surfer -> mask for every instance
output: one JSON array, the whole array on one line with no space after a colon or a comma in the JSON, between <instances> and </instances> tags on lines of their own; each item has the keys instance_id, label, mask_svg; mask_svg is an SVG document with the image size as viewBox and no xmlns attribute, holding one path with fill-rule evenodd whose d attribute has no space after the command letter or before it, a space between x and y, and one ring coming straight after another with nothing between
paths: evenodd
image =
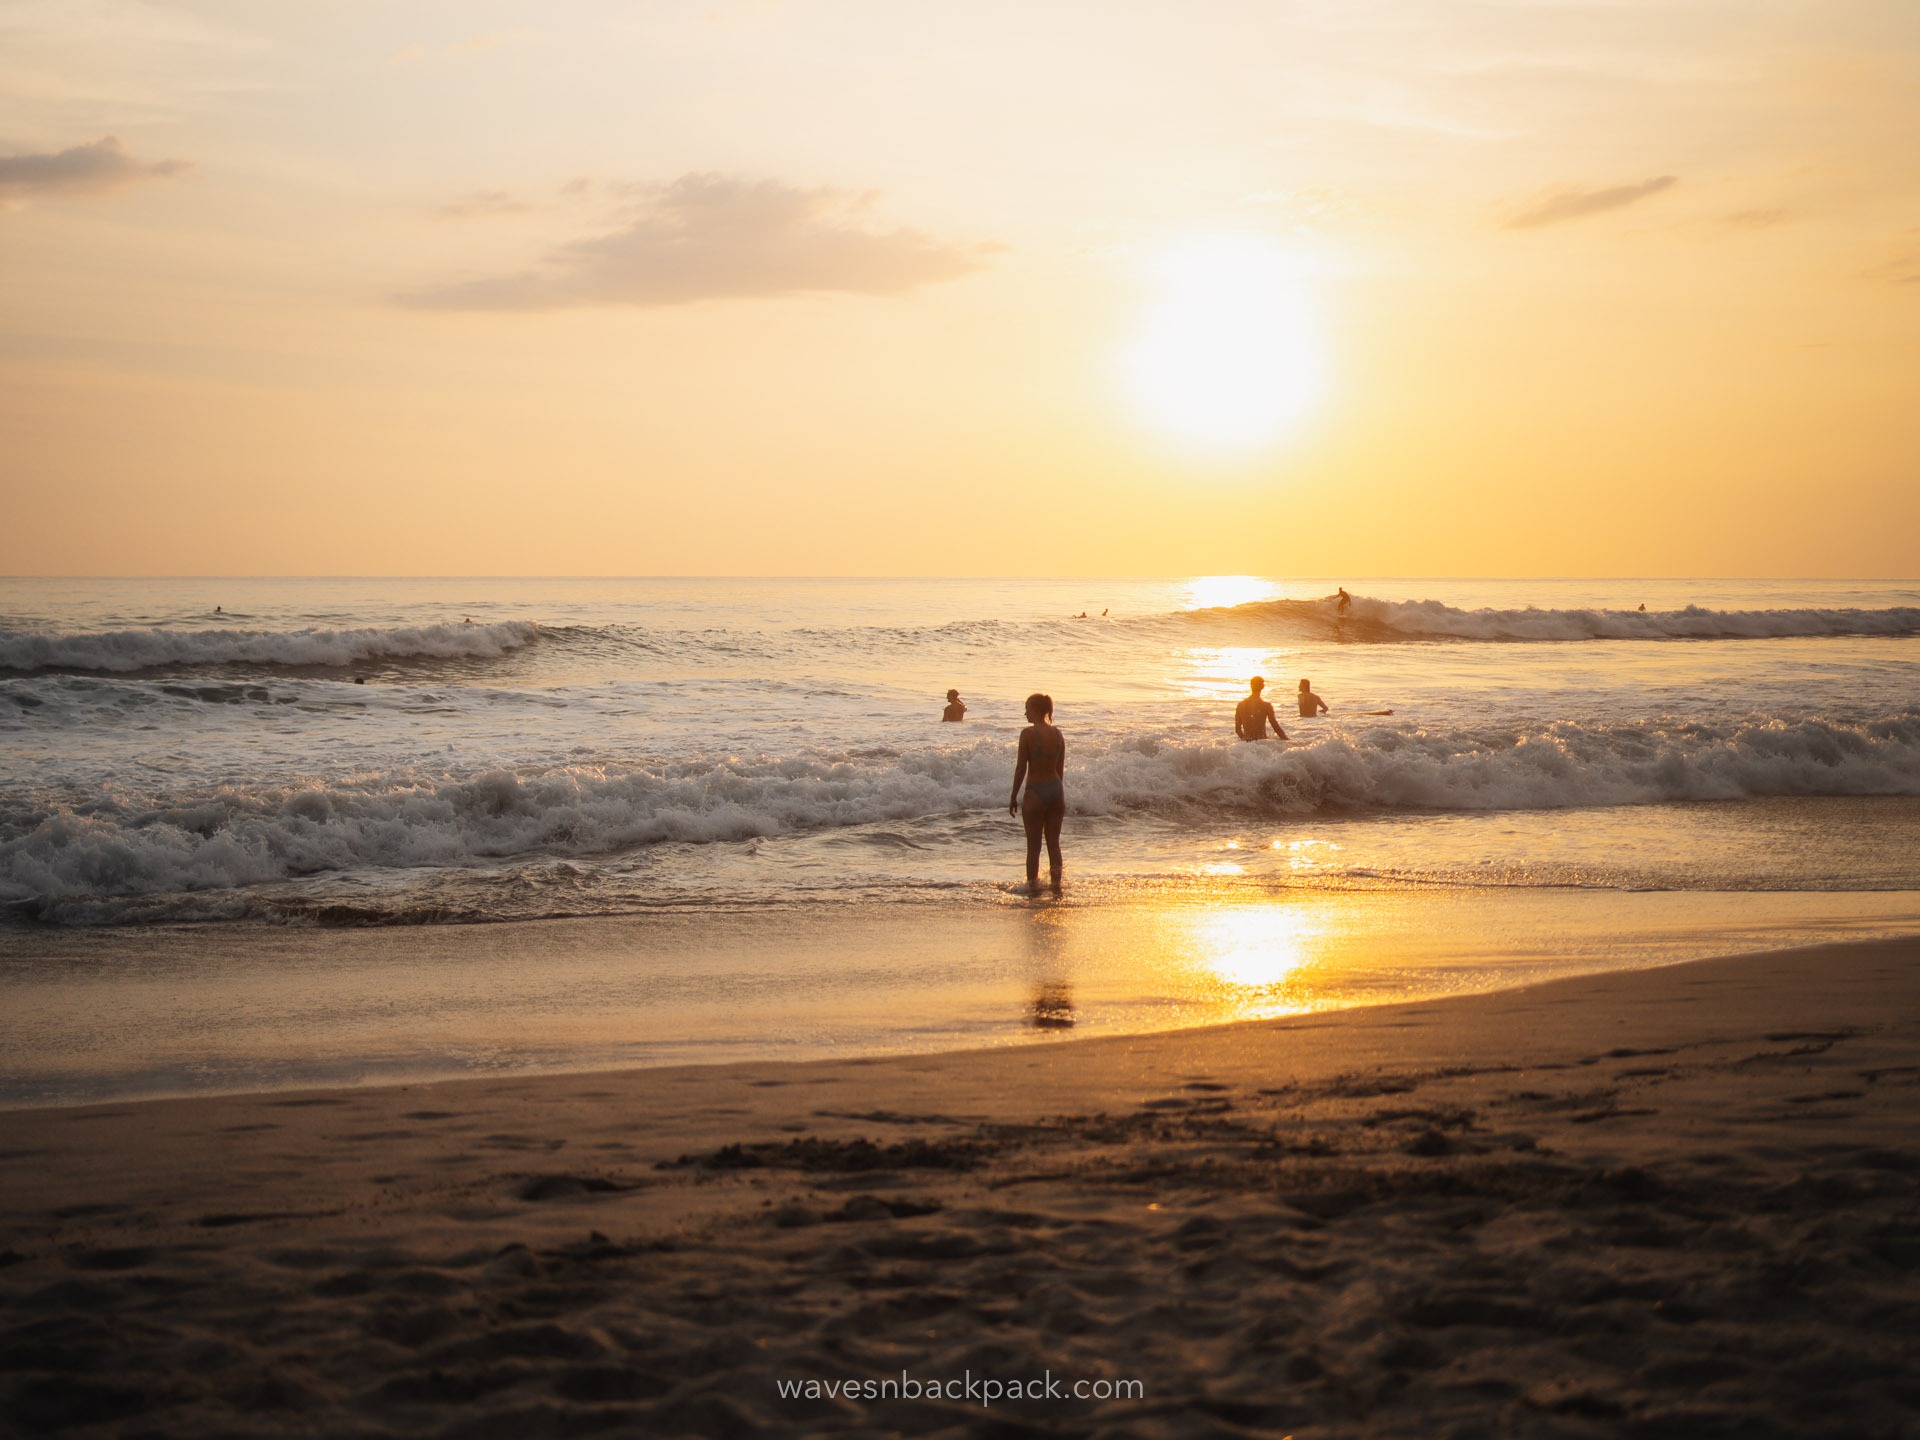
<instances>
[{"instance_id":1,"label":"surfer","mask_svg":"<svg viewBox=\"0 0 1920 1440\"><path fill-rule=\"evenodd\" d=\"M1337 610L1340 617L1345 617L1350 610L1352 598L1343 586L1337 588Z\"/></svg>"},{"instance_id":2,"label":"surfer","mask_svg":"<svg viewBox=\"0 0 1920 1440\"><path fill-rule=\"evenodd\" d=\"M1052 894L1057 898L1062 894L1060 834L1065 811L1064 790L1064 736L1051 722L1053 702L1047 694L1035 693L1026 698L1025 713L1030 725L1020 734L1008 814L1019 814L1025 830L1027 883L1029 895L1039 895L1038 861L1043 838L1047 846Z\"/></svg>"},{"instance_id":3,"label":"surfer","mask_svg":"<svg viewBox=\"0 0 1920 1440\"><path fill-rule=\"evenodd\" d=\"M963 720L967 709L956 688L945 693L948 702L943 711L941 718L943 722L958 722Z\"/></svg>"},{"instance_id":4,"label":"surfer","mask_svg":"<svg viewBox=\"0 0 1920 1440\"><path fill-rule=\"evenodd\" d=\"M1329 708L1324 701L1312 691L1309 679L1303 678L1299 681L1298 692L1299 715L1305 718L1312 718L1319 714L1329 713Z\"/></svg>"},{"instance_id":5,"label":"surfer","mask_svg":"<svg viewBox=\"0 0 1920 1440\"><path fill-rule=\"evenodd\" d=\"M1270 722L1275 735L1284 741L1288 738L1277 718L1272 704L1263 699L1264 677L1255 676L1250 679L1250 693L1237 704L1234 725L1239 738L1244 741L1263 740L1266 736L1266 727Z\"/></svg>"}]
</instances>

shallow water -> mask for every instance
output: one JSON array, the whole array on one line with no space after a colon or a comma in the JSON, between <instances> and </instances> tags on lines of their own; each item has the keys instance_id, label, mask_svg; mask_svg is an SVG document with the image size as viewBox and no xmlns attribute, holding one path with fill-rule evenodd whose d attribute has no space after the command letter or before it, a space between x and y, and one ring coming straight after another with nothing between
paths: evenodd
<instances>
[{"instance_id":1,"label":"shallow water","mask_svg":"<svg viewBox=\"0 0 1920 1440\"><path fill-rule=\"evenodd\" d=\"M1462 983L1491 983L1519 950L1554 968L1680 957L1647 916L1671 915L1687 954L1905 923L1920 889L1920 587L1910 582L1347 581L1355 604L1341 617L1328 581L1212 577L1161 581L0 581L0 989L72 1062L9 1020L0 1093L22 1102L122 1087L233 1087L346 1075L458 1073L464 994L490 987L506 1000L485 1053L515 1067L723 1055L787 1046L779 1019L831 994L806 1045L888 1049L1024 1034L1005 978L957 1004L953 966L901 958L906 943L1001 924L1113 935L1114 962L1075 961L1080 1030L1214 1015L1191 966L1142 964L1152 917L1232 910L1388 916L1426 974L1474 906L1525 919ZM1023 696L1047 689L1068 742L1068 901L1053 920L1036 920L1020 890L1021 840L1005 807ZM850 1004L830 945L806 965L768 964L759 1002L698 1011L698 982L785 932L825 915L890 936L879 1005ZM562 917L630 918L586 946L600 986L614 950L686 980L614 1009L632 1039L610 1039L586 1007L534 998L561 982ZM1394 948L1340 944L1336 979L1284 1003L1350 1003L1401 993L1365 960ZM1252 673L1267 675L1289 743L1238 744L1230 716ZM357 1029L354 985L427 1042ZM1313 721L1286 713L1303 674L1334 709ZM963 725L937 722L949 685L970 705ZM95 1020L120 1014L120 1059ZM514 934L512 984L493 966ZM234 963L265 988L226 987ZM541 920L531 931L461 923ZM165 983L142 978L164 952ZM390 940L337 938L369 926Z\"/></svg>"},{"instance_id":2,"label":"shallow water","mask_svg":"<svg viewBox=\"0 0 1920 1440\"><path fill-rule=\"evenodd\" d=\"M1920 927L1920 896L1910 892L1766 894L1586 890L1298 891L1260 896L1237 886L1136 886L1117 903L786 907L483 925L313 929L253 924L175 927L145 933L49 928L0 938L0 1107L210 1093L753 1059L800 1059L1052 1042L1062 1037L1133 1033L1480 992L1561 976L1821 942L1909 934Z\"/></svg>"},{"instance_id":3,"label":"shallow water","mask_svg":"<svg viewBox=\"0 0 1920 1440\"><path fill-rule=\"evenodd\" d=\"M1024 694L1048 689L1068 738L1073 873L1116 883L1198 873L1385 885L1477 884L1768 889L1910 888L1920 884L1909 801L1920 794L1920 591L1910 584L1774 582L1358 582L1347 619L1324 599L1328 584L1220 578L1168 582L830 581L8 581L0 594L0 901L21 917L72 924L261 918L380 924L618 913L671 905L801 903L907 888L996 890L1019 865L1005 800ZM1250 747L1233 741L1230 712L1254 672L1267 674L1293 742ZM1302 673L1334 709L1315 721L1284 714ZM936 723L949 685L972 707L964 725ZM1729 815L1697 802L1775 802Z\"/></svg>"}]
</instances>

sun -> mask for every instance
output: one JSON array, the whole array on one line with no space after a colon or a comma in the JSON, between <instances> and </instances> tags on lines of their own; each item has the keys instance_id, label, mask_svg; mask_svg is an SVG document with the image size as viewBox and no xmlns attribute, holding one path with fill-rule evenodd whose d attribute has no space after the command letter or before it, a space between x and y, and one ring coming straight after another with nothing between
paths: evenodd
<instances>
[{"instance_id":1,"label":"sun","mask_svg":"<svg viewBox=\"0 0 1920 1440\"><path fill-rule=\"evenodd\" d=\"M1210 447L1247 448L1272 441L1286 432L1317 401L1323 385L1323 367L1310 294L1299 264L1269 241L1249 236L1227 235L1192 238L1165 252L1152 269L1156 296L1123 360L1128 390L1143 415L1157 428L1178 439Z\"/></svg>"}]
</instances>

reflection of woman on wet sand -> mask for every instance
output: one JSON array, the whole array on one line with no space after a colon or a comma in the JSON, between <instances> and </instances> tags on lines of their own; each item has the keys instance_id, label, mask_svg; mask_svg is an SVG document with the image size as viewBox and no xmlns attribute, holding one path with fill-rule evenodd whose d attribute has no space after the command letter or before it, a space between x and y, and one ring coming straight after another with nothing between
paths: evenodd
<instances>
[{"instance_id":1,"label":"reflection of woman on wet sand","mask_svg":"<svg viewBox=\"0 0 1920 1440\"><path fill-rule=\"evenodd\" d=\"M1035 990L1030 1009L1031 1025L1038 1029L1069 1029L1074 1027L1076 1019L1071 985L1063 981L1040 982Z\"/></svg>"},{"instance_id":2,"label":"reflection of woman on wet sand","mask_svg":"<svg viewBox=\"0 0 1920 1440\"><path fill-rule=\"evenodd\" d=\"M1027 840L1027 882L1030 895L1039 893L1038 862L1043 836L1048 850L1052 894L1058 897L1062 890L1060 834L1064 813L1064 736L1051 722L1053 704L1049 695L1038 693L1028 696L1024 710L1030 723L1020 737L1008 812L1022 818ZM1027 787L1021 795L1023 779Z\"/></svg>"}]
</instances>

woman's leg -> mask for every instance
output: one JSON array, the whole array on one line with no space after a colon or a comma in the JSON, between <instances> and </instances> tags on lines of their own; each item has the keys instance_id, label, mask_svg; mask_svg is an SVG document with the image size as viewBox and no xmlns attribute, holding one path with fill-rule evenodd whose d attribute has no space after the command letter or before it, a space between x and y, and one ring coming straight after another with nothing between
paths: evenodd
<instances>
[{"instance_id":1,"label":"woman's leg","mask_svg":"<svg viewBox=\"0 0 1920 1440\"><path fill-rule=\"evenodd\" d=\"M1039 889L1038 872L1039 857L1044 832L1045 810L1028 796L1023 797L1021 815L1026 837L1026 869L1028 890L1032 894L1037 894Z\"/></svg>"},{"instance_id":2,"label":"woman's leg","mask_svg":"<svg viewBox=\"0 0 1920 1440\"><path fill-rule=\"evenodd\" d=\"M1049 859L1051 889L1055 896L1059 896L1062 888L1062 864L1060 837L1065 811L1064 803L1049 807L1045 817L1044 830ZM1031 881L1037 886L1037 853L1030 862ZM1030 839L1030 850L1034 848Z\"/></svg>"}]
</instances>

